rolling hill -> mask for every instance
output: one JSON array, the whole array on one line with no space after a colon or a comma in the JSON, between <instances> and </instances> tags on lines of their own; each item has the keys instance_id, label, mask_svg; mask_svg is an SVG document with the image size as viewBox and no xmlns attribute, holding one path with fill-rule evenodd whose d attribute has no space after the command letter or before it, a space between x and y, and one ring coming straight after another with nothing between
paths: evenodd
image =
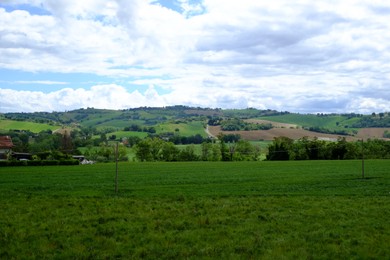
<instances>
[{"instance_id":1,"label":"rolling hill","mask_svg":"<svg viewBox=\"0 0 390 260\"><path fill-rule=\"evenodd\" d=\"M384 132L390 130L390 117L388 113L382 113L369 115L351 114L300 114L270 110L260 110L252 108L244 109L224 109L199 108L180 106L158 108L154 107L145 107L122 110L113 110L89 108L63 112L7 113L0 116L0 131L19 130L28 130L35 133L47 130L53 131L62 128L80 129L85 128L94 129L99 133L115 135L122 137L135 136L142 137L147 136L147 132L140 133L144 129L152 129L154 134L174 133L183 136L199 135L206 137L206 125L213 121L209 128L210 134L216 136L220 133L227 134L239 134L243 139L252 140L270 140L278 136L284 136L294 139L306 136L328 139L336 139L340 136L344 136L349 140L356 140L362 138L383 138ZM265 124L273 125L271 129L265 130L241 129L233 131L223 131L218 124L222 122L233 118L250 126ZM130 127L142 129L140 131L124 131Z\"/></svg>"}]
</instances>

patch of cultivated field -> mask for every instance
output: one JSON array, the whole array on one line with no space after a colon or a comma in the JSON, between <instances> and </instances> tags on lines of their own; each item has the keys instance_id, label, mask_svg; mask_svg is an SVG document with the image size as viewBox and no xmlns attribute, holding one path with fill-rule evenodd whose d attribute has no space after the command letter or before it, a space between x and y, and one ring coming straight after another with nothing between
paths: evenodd
<instances>
[{"instance_id":1,"label":"patch of cultivated field","mask_svg":"<svg viewBox=\"0 0 390 260\"><path fill-rule=\"evenodd\" d=\"M340 135L327 134L314 132L302 129L290 128L273 128L269 130L240 131L222 131L220 126L209 126L209 132L213 135L217 137L219 133L230 134L239 134L243 139L252 141L259 140L272 140L276 137L284 136L293 139L298 139L304 137L314 138L315 137L327 139L336 140ZM359 139L357 137L347 136L343 136L349 141L355 140Z\"/></svg>"},{"instance_id":2,"label":"patch of cultivated field","mask_svg":"<svg viewBox=\"0 0 390 260\"><path fill-rule=\"evenodd\" d=\"M0 168L0 259L160 259L333 259L387 259L390 254L390 223L388 219L390 214L390 160L366 160L365 165L365 179L361 178L361 161L313 161L255 162L120 163L118 168L119 182L119 193L114 193L115 163L78 166L8 167Z\"/></svg>"},{"instance_id":3,"label":"patch of cultivated field","mask_svg":"<svg viewBox=\"0 0 390 260\"><path fill-rule=\"evenodd\" d=\"M270 124L277 128L297 128L298 126L299 125L293 124L283 123L266 120L258 119L246 119L248 120L244 120L249 123L260 124Z\"/></svg>"},{"instance_id":4,"label":"patch of cultivated field","mask_svg":"<svg viewBox=\"0 0 390 260\"><path fill-rule=\"evenodd\" d=\"M384 134L385 130L390 131L390 128L362 128L364 129L360 129L357 135L358 138L365 138L363 139L372 138L382 138Z\"/></svg>"}]
</instances>

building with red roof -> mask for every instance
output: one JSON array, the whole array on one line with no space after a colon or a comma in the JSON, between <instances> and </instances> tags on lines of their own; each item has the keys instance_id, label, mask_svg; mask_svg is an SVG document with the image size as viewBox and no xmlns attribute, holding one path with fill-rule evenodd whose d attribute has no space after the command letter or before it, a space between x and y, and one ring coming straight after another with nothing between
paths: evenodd
<instances>
[{"instance_id":1,"label":"building with red roof","mask_svg":"<svg viewBox=\"0 0 390 260\"><path fill-rule=\"evenodd\" d=\"M12 152L12 147L14 146L12 140L10 136L0 136L0 160L6 160L8 159L8 155Z\"/></svg>"}]
</instances>

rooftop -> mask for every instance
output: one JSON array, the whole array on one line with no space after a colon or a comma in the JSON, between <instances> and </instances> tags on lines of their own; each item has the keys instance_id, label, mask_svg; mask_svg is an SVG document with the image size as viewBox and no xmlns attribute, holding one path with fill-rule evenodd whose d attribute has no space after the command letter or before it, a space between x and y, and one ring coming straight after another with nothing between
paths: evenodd
<instances>
[{"instance_id":1,"label":"rooftop","mask_svg":"<svg viewBox=\"0 0 390 260\"><path fill-rule=\"evenodd\" d=\"M0 136L0 148L12 148L14 146L12 142L12 140L10 136Z\"/></svg>"}]
</instances>

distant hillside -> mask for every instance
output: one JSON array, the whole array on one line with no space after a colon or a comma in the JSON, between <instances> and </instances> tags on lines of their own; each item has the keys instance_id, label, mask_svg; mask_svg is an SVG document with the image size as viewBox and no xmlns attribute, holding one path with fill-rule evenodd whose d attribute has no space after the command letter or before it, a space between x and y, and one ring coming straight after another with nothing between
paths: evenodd
<instances>
[{"instance_id":1,"label":"distant hillside","mask_svg":"<svg viewBox=\"0 0 390 260\"><path fill-rule=\"evenodd\" d=\"M390 113L382 113L369 115L353 114L300 114L270 110L260 110L252 108L242 109L197 108L184 106L171 106L169 107L144 107L122 110L113 110L89 108L63 112L7 113L0 116L0 130L29 130L33 132L48 130L54 130L64 127L75 129L80 129L84 128L93 129L98 136L100 133L115 135L116 137L141 136L152 134L174 133L183 136L189 136L198 134L202 136L207 136L205 131L207 123L215 128L209 128L215 132L221 124L227 129L232 129L237 131L223 131L224 134L237 133L250 139L258 138L255 133L262 131L271 137L288 132L295 132L291 135L298 137L302 135L313 136L321 135L331 137L339 136L360 137L362 132L365 136L382 138L385 131L390 129ZM380 128L379 130L361 131L362 128ZM289 130L276 130L278 129L291 129Z\"/></svg>"}]
</instances>

